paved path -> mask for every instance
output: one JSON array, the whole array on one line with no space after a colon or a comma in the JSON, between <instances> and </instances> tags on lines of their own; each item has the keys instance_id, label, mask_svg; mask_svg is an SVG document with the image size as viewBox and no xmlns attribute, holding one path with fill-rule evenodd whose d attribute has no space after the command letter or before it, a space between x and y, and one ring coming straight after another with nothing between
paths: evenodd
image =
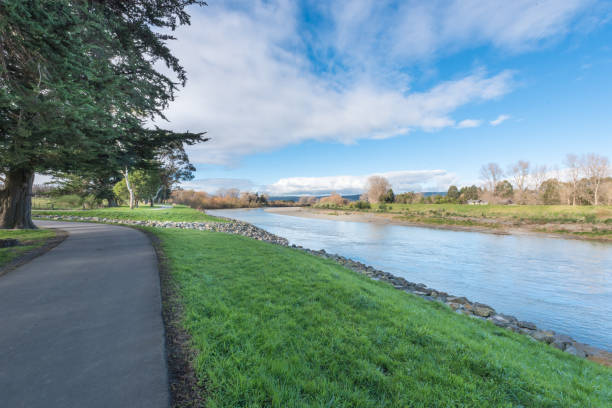
<instances>
[{"instance_id":1,"label":"paved path","mask_svg":"<svg viewBox=\"0 0 612 408\"><path fill-rule=\"evenodd\" d=\"M66 408L169 407L169 396L158 273L154 251L144 233L126 227L81 223L36 222L40 226L61 228L69 233L68 238L56 248L0 278L0 407L25 407Z\"/></svg>"}]
</instances>

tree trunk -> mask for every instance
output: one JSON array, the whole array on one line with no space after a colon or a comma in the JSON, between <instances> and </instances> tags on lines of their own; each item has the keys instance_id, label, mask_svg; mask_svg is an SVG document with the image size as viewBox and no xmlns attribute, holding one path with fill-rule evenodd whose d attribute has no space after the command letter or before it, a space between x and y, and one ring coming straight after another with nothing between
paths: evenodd
<instances>
[{"instance_id":1,"label":"tree trunk","mask_svg":"<svg viewBox=\"0 0 612 408\"><path fill-rule=\"evenodd\" d=\"M134 193L133 189L129 180L129 171L127 167L126 167L123 173L126 182L126 186L129 193L129 203L130 209L134 209L135 205L135 200Z\"/></svg>"},{"instance_id":2,"label":"tree trunk","mask_svg":"<svg viewBox=\"0 0 612 408\"><path fill-rule=\"evenodd\" d=\"M34 229L36 228L32 220L31 214L32 196L32 187L34 179L34 171L27 169L21 169L10 171L5 174L5 182L4 187L0 192L0 229Z\"/></svg>"}]
</instances>

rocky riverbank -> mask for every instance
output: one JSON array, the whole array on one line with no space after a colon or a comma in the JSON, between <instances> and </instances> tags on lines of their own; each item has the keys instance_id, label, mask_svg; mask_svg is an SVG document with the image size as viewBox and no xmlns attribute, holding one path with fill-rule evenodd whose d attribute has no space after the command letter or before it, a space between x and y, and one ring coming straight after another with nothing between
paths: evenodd
<instances>
[{"instance_id":1,"label":"rocky riverbank","mask_svg":"<svg viewBox=\"0 0 612 408\"><path fill-rule=\"evenodd\" d=\"M330 254L323 250L313 250L293 245L292 248L303 251L312 255L332 260L356 272L367 276L373 279L389 283L395 288L420 297L426 300L444 303L457 313L467 315L474 318L489 321L497 326L528 336L535 341L541 341L567 353L592 360L612 367L612 353L576 341L568 335L538 328L534 323L520 320L513 316L496 312L491 306L471 301L464 297L453 295L430 288L423 284L410 282L403 278L336 254ZM213 231L245 236L251 238L283 246L289 246L287 239L275 235L248 223L227 218L227 222L180 222L158 221L139 221L92 217L53 215L40 215L36 218L61 221L73 221L96 222L163 228L175 228Z\"/></svg>"},{"instance_id":2,"label":"rocky riverbank","mask_svg":"<svg viewBox=\"0 0 612 408\"><path fill-rule=\"evenodd\" d=\"M551 330L540 329L533 322L521 321L514 316L502 314L495 311L491 306L471 301L464 297L456 296L430 288L423 284L410 282L403 278L336 254L330 254L323 250L317 251L293 245L292 247L316 256L333 260L358 273L366 275L373 279L389 283L395 288L415 295L429 301L434 301L446 304L457 313L467 315L474 318L489 321L499 327L505 328L528 336L534 340L544 342L567 353L592 360L612 367L612 353L576 341L566 334L557 333Z\"/></svg>"},{"instance_id":3,"label":"rocky riverbank","mask_svg":"<svg viewBox=\"0 0 612 408\"><path fill-rule=\"evenodd\" d=\"M65 221L96 222L148 227L190 229L205 231L213 231L245 236L251 238L284 246L288 246L287 239L277 236L253 225L245 222L230 219L226 222L181 222L159 221L142 221L94 217L69 216L65 215L35 215L35 218L58 221Z\"/></svg>"}]
</instances>

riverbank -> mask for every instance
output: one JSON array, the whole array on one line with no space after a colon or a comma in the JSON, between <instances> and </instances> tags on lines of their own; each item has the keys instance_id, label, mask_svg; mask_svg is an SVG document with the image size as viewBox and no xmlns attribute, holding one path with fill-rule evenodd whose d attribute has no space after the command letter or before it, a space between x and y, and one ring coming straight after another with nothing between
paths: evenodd
<instances>
[{"instance_id":1,"label":"riverbank","mask_svg":"<svg viewBox=\"0 0 612 408\"><path fill-rule=\"evenodd\" d=\"M434 301L445 304L458 313L489 321L496 325L521 334L527 335L534 339L545 343L574 355L585 358L607 365L612 366L612 353L578 342L566 334L555 333L554 331L538 328L534 323L522 321L513 316L498 313L490 306L468 300L462 294L454 295L430 288L423 284L409 282L402 278L389 273L336 254L329 254L322 250L318 251L300 247L293 247L312 255L334 260L343 266L373 279L389 283L396 289L418 296L430 301ZM38 215L39 218L63 221L97 222L121 224L142 227L165 228L220 232L235 235L239 235L283 246L288 246L287 239L280 237L246 222L220 217L215 218L218 222L201 223L197 222L147 221L119 219L66 215ZM86 210L80 214L87 214Z\"/></svg>"},{"instance_id":2,"label":"riverbank","mask_svg":"<svg viewBox=\"0 0 612 408\"><path fill-rule=\"evenodd\" d=\"M383 279L375 280L366 273L356 273L332 255L267 243L235 235L203 231L151 228L150 232L158 236L182 310L182 325L190 338L188 343L195 354L193 366L209 406L358 406L363 407L408 406L605 406L612 401L612 373L610 369L576 357L520 334L498 327L491 322L459 314L441 303L405 293Z\"/></svg>"},{"instance_id":3,"label":"riverbank","mask_svg":"<svg viewBox=\"0 0 612 408\"><path fill-rule=\"evenodd\" d=\"M612 242L612 229L609 222L600 222L593 224L581 222L576 218L563 222L563 218L514 218L502 215L478 217L473 215L473 211L468 215L457 215L451 212L445 212L443 204L439 206L434 212L421 210L416 214L412 212L388 212L358 211L347 209L327 209L307 207L276 207L266 208L265 211L275 214L307 218L370 223L385 225L400 225L464 231L472 231L499 234L539 234L551 237Z\"/></svg>"}]
</instances>

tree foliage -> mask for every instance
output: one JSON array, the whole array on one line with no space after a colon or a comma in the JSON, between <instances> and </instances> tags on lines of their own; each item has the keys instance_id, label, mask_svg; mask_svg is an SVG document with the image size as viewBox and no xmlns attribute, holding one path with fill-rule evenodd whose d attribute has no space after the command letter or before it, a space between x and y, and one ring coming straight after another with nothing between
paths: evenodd
<instances>
[{"instance_id":1,"label":"tree foliage","mask_svg":"<svg viewBox=\"0 0 612 408\"><path fill-rule=\"evenodd\" d=\"M163 118L163 111L173 99L177 85L186 83L185 71L165 44L174 37L156 29L175 29L179 24L189 24L189 16L185 10L188 5L205 3L195 0L122 1L34 0L3 0L0 5L0 172L4 175L5 187L0 192L0 227L32 226L29 216L14 198L20 196L28 201L34 172L94 173L125 168L148 168L162 148L170 146L173 151L180 151L184 145L206 141L202 133L178 133L146 126L148 119ZM165 63L176 75L178 83L154 68L157 61Z\"/></svg>"},{"instance_id":2,"label":"tree foliage","mask_svg":"<svg viewBox=\"0 0 612 408\"><path fill-rule=\"evenodd\" d=\"M508 180L503 180L496 184L494 192L497 197L499 197L507 199L512 198L514 193L512 185Z\"/></svg>"},{"instance_id":3,"label":"tree foliage","mask_svg":"<svg viewBox=\"0 0 612 408\"><path fill-rule=\"evenodd\" d=\"M447 196L449 200L454 201L458 200L460 196L459 189L454 185L450 185L447 192Z\"/></svg>"}]
</instances>

